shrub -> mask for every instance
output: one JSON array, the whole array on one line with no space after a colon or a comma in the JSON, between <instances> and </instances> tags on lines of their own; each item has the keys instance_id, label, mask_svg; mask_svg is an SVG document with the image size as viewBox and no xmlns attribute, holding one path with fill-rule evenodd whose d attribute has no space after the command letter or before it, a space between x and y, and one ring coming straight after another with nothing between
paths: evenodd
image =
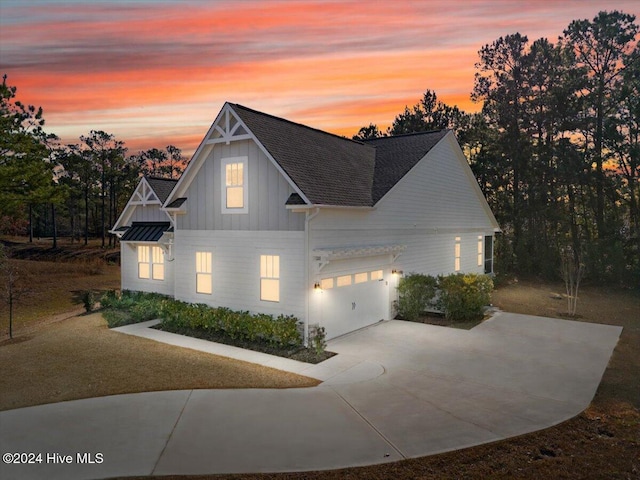
<instances>
[{"instance_id":1,"label":"shrub","mask_svg":"<svg viewBox=\"0 0 640 480\"><path fill-rule=\"evenodd\" d=\"M101 299L101 306L103 309L103 316L107 321L110 327L119 326L146 321L159 318L163 303L169 300L162 294L152 293L124 291L120 294L116 291L109 291L104 294Z\"/></svg>"},{"instance_id":2,"label":"shrub","mask_svg":"<svg viewBox=\"0 0 640 480\"><path fill-rule=\"evenodd\" d=\"M313 349L317 355L321 355L325 352L326 346L326 333L325 328L318 325L311 325L309 334L310 338L310 344Z\"/></svg>"},{"instance_id":3,"label":"shrub","mask_svg":"<svg viewBox=\"0 0 640 480\"><path fill-rule=\"evenodd\" d=\"M403 319L415 321L421 313L427 310L433 306L432 302L436 294L437 281L435 277L421 274L412 273L400 279L397 289L399 293L399 299L397 303L398 313Z\"/></svg>"},{"instance_id":4,"label":"shrub","mask_svg":"<svg viewBox=\"0 0 640 480\"><path fill-rule=\"evenodd\" d=\"M445 276L438 276L438 285L440 292L438 303L440 309L444 312L447 319L456 320L470 320L480 318L483 314L483 307L490 303L490 295L493 288L492 278L487 275L469 274L458 273Z\"/></svg>"},{"instance_id":5,"label":"shrub","mask_svg":"<svg viewBox=\"0 0 640 480\"><path fill-rule=\"evenodd\" d=\"M89 313L93 311L96 303L96 299L95 294L92 290L86 290L81 293L81 300L86 312Z\"/></svg>"}]
</instances>

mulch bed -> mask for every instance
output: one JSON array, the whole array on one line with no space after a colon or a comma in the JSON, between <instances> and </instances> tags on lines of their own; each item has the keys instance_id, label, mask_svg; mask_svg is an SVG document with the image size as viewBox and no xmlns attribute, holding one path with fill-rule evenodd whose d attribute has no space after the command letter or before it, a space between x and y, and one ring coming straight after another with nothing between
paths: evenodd
<instances>
[{"instance_id":1,"label":"mulch bed","mask_svg":"<svg viewBox=\"0 0 640 480\"><path fill-rule=\"evenodd\" d=\"M308 363L317 364L322 362L332 357L337 354L331 352L325 351L319 354L312 349L308 348L293 347L288 349L275 347L266 343L258 342L252 342L240 339L234 339L218 332L205 331L196 329L178 328L173 328L167 325L161 324L151 327L156 329L169 332L233 346L237 347Z\"/></svg>"}]
</instances>

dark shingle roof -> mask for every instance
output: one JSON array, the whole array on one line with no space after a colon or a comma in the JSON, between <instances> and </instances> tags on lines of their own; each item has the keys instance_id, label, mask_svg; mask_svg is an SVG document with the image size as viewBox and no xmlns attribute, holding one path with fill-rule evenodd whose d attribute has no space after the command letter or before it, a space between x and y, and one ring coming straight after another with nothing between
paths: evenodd
<instances>
[{"instance_id":1,"label":"dark shingle roof","mask_svg":"<svg viewBox=\"0 0 640 480\"><path fill-rule=\"evenodd\" d=\"M232 105L233 109L265 148L310 201L314 204L335 205L368 206L372 205L372 196L373 174L375 162L375 149L364 144L252 110L239 105Z\"/></svg>"},{"instance_id":2,"label":"dark shingle roof","mask_svg":"<svg viewBox=\"0 0 640 480\"><path fill-rule=\"evenodd\" d=\"M188 199L185 197L181 197L176 199L169 204L164 207L167 208L178 208L182 206L186 201Z\"/></svg>"},{"instance_id":3,"label":"dark shingle roof","mask_svg":"<svg viewBox=\"0 0 640 480\"><path fill-rule=\"evenodd\" d=\"M363 142L354 141L260 112L235 104L230 104L239 117L312 204L343 206L373 206L432 148L447 134L446 130L375 139ZM302 198L290 196L287 205L304 205Z\"/></svg>"},{"instance_id":4,"label":"dark shingle roof","mask_svg":"<svg viewBox=\"0 0 640 480\"><path fill-rule=\"evenodd\" d=\"M157 196L161 203L164 203L175 186L177 184L178 180L163 178L159 177L145 176L145 178Z\"/></svg>"},{"instance_id":5,"label":"dark shingle roof","mask_svg":"<svg viewBox=\"0 0 640 480\"><path fill-rule=\"evenodd\" d=\"M376 161L372 196L374 204L378 201L432 149L446 134L448 130L439 130L430 132L418 133L367 140L365 143L374 147L376 151Z\"/></svg>"},{"instance_id":6,"label":"dark shingle roof","mask_svg":"<svg viewBox=\"0 0 640 480\"><path fill-rule=\"evenodd\" d=\"M121 241L144 242L156 242L161 238L164 232L170 229L170 222L133 222L133 223L122 236Z\"/></svg>"}]
</instances>

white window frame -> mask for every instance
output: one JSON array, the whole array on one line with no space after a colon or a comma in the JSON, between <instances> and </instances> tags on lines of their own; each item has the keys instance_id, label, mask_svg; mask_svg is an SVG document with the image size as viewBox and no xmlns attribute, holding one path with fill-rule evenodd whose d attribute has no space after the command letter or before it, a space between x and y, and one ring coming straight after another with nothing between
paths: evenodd
<instances>
[{"instance_id":1,"label":"white window frame","mask_svg":"<svg viewBox=\"0 0 640 480\"><path fill-rule=\"evenodd\" d=\"M164 252L161 247L157 246L151 246L151 276L153 280L157 280L161 281L165 279Z\"/></svg>"},{"instance_id":2,"label":"white window frame","mask_svg":"<svg viewBox=\"0 0 640 480\"><path fill-rule=\"evenodd\" d=\"M221 161L221 212L224 214L244 214L248 213L248 157L243 156L241 157L233 157L223 158ZM241 186L243 190L243 207L227 207L227 192L228 188L237 188ZM242 164L242 176L239 184L228 185L227 178L227 166L235 164ZM233 183L231 178L229 181Z\"/></svg>"},{"instance_id":3,"label":"white window frame","mask_svg":"<svg viewBox=\"0 0 640 480\"><path fill-rule=\"evenodd\" d=\"M454 252L454 271L458 273L461 269L461 237L455 237Z\"/></svg>"},{"instance_id":4,"label":"white window frame","mask_svg":"<svg viewBox=\"0 0 640 480\"><path fill-rule=\"evenodd\" d=\"M264 255L260 255L260 300L263 301L278 303L280 300L280 255L275 255L268 254ZM273 293L275 287L275 296Z\"/></svg>"},{"instance_id":5,"label":"white window frame","mask_svg":"<svg viewBox=\"0 0 640 480\"><path fill-rule=\"evenodd\" d=\"M151 267L150 262L151 250L149 245L138 245L136 248L137 259L138 273L138 278L147 280L151 278ZM145 270L143 275L143 269Z\"/></svg>"},{"instance_id":6,"label":"white window frame","mask_svg":"<svg viewBox=\"0 0 640 480\"><path fill-rule=\"evenodd\" d=\"M208 251L197 251L195 255L196 291L197 294L213 294L212 262L213 262L212 252ZM208 280L208 289L203 287L206 285L200 285L206 281L204 280Z\"/></svg>"},{"instance_id":7,"label":"white window frame","mask_svg":"<svg viewBox=\"0 0 640 480\"><path fill-rule=\"evenodd\" d=\"M477 253L477 262L478 267L483 267L484 265L484 236L480 235L478 236Z\"/></svg>"},{"instance_id":8,"label":"white window frame","mask_svg":"<svg viewBox=\"0 0 640 480\"><path fill-rule=\"evenodd\" d=\"M138 260L138 279L148 280L163 281L165 278L164 252L161 247L149 245L139 245L136 247ZM143 269L146 270L143 275Z\"/></svg>"}]
</instances>

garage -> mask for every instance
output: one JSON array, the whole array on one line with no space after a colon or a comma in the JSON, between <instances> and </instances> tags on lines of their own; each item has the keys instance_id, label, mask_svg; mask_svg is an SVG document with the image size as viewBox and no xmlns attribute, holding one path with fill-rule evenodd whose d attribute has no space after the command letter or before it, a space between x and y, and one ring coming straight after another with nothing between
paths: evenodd
<instances>
[{"instance_id":1,"label":"garage","mask_svg":"<svg viewBox=\"0 0 640 480\"><path fill-rule=\"evenodd\" d=\"M392 295L395 291L395 280L391 274L392 264L403 247L395 245L334 250L326 250L315 259L320 260L317 281L316 309L320 325L325 328L327 340L390 318Z\"/></svg>"}]
</instances>

